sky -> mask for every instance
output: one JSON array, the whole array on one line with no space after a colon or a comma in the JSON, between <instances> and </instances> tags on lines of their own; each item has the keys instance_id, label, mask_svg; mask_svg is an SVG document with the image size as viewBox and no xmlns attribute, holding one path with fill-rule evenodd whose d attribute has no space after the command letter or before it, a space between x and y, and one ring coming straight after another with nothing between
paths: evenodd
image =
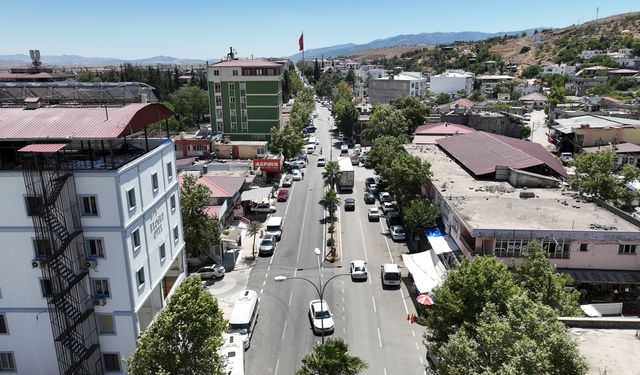
<instances>
[{"instance_id":1,"label":"sky","mask_svg":"<svg viewBox=\"0 0 640 375\"><path fill-rule=\"evenodd\" d=\"M45 0L13 1L0 1L0 55L27 54L29 49L40 49L42 55L79 55L87 57L107 57L134 59L163 55L181 58L216 59L224 57L232 45L242 57L288 56L297 52L300 33L304 30L305 49L310 49L348 43L360 44L401 34L428 32L477 31L490 32L514 31L540 27L563 27L595 19L597 7L600 17L640 10L640 0L597 1L585 0L489 1L459 0L455 1L351 0L295 1L241 0L231 1L209 0L112 0L106 1L84 0Z\"/></svg>"}]
</instances>

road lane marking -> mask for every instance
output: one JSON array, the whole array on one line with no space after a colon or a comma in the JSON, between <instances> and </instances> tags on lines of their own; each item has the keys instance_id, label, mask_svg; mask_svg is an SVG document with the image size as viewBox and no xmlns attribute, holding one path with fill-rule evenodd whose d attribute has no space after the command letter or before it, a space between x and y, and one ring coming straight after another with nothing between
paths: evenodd
<instances>
[{"instance_id":1,"label":"road lane marking","mask_svg":"<svg viewBox=\"0 0 640 375\"><path fill-rule=\"evenodd\" d=\"M374 313L376 313L377 312L375 299L372 295L373 307Z\"/></svg>"},{"instance_id":2,"label":"road lane marking","mask_svg":"<svg viewBox=\"0 0 640 375\"><path fill-rule=\"evenodd\" d=\"M287 321L285 321L284 327L281 339L284 340L285 335L287 326Z\"/></svg>"},{"instance_id":3,"label":"road lane marking","mask_svg":"<svg viewBox=\"0 0 640 375\"><path fill-rule=\"evenodd\" d=\"M287 202L285 210L284 216L285 218L288 211L289 205L291 201L291 199L287 199ZM295 183L292 183L292 185L290 189L290 195L292 198L294 190L296 185Z\"/></svg>"},{"instance_id":4,"label":"road lane marking","mask_svg":"<svg viewBox=\"0 0 640 375\"><path fill-rule=\"evenodd\" d=\"M419 356L420 363L423 364L424 364L422 357L423 356Z\"/></svg>"},{"instance_id":5,"label":"road lane marking","mask_svg":"<svg viewBox=\"0 0 640 375\"><path fill-rule=\"evenodd\" d=\"M264 287L266 284L266 278L263 282L262 286Z\"/></svg>"},{"instance_id":6,"label":"road lane marking","mask_svg":"<svg viewBox=\"0 0 640 375\"><path fill-rule=\"evenodd\" d=\"M291 306L292 298L292 293L291 291L289 300L288 305Z\"/></svg>"},{"instance_id":7,"label":"road lane marking","mask_svg":"<svg viewBox=\"0 0 640 375\"><path fill-rule=\"evenodd\" d=\"M383 368L383 371L385 375L387 374L386 368Z\"/></svg>"},{"instance_id":8,"label":"road lane marking","mask_svg":"<svg viewBox=\"0 0 640 375\"><path fill-rule=\"evenodd\" d=\"M269 271L267 271L267 273L265 275L265 282L267 278L268 280Z\"/></svg>"},{"instance_id":9,"label":"road lane marking","mask_svg":"<svg viewBox=\"0 0 640 375\"><path fill-rule=\"evenodd\" d=\"M294 278L297 274L297 269L298 267L301 250L301 243L304 236L304 227L306 219L307 213L307 207L309 202L308 198L309 192L308 188L306 191L305 198L305 204L301 230L299 241L297 259L296 257L296 262L294 274ZM286 216L286 212L285 210L285 214Z\"/></svg>"},{"instance_id":10,"label":"road lane marking","mask_svg":"<svg viewBox=\"0 0 640 375\"><path fill-rule=\"evenodd\" d=\"M414 343L416 344L416 349L419 350L420 350L420 348L418 344L418 342Z\"/></svg>"},{"instance_id":11,"label":"road lane marking","mask_svg":"<svg viewBox=\"0 0 640 375\"><path fill-rule=\"evenodd\" d=\"M416 337L415 332L413 329L412 331L411 331L413 336Z\"/></svg>"},{"instance_id":12,"label":"road lane marking","mask_svg":"<svg viewBox=\"0 0 640 375\"><path fill-rule=\"evenodd\" d=\"M409 312L404 295L403 291L402 290L401 288L400 291L403 303L405 308L406 314L409 314Z\"/></svg>"},{"instance_id":13,"label":"road lane marking","mask_svg":"<svg viewBox=\"0 0 640 375\"><path fill-rule=\"evenodd\" d=\"M279 359L278 357L276 364L274 372L274 375L277 375L278 371L279 363Z\"/></svg>"},{"instance_id":14,"label":"road lane marking","mask_svg":"<svg viewBox=\"0 0 640 375\"><path fill-rule=\"evenodd\" d=\"M382 346L381 335L379 327L377 327L377 331L378 335L379 343L380 348L384 347ZM385 372L386 374L386 369Z\"/></svg>"},{"instance_id":15,"label":"road lane marking","mask_svg":"<svg viewBox=\"0 0 640 375\"><path fill-rule=\"evenodd\" d=\"M260 291L260 294L262 294L264 289L263 287Z\"/></svg>"},{"instance_id":16,"label":"road lane marking","mask_svg":"<svg viewBox=\"0 0 640 375\"><path fill-rule=\"evenodd\" d=\"M391 253L389 244L388 243L388 239L386 235L383 235L390 259L391 263L394 263L393 258ZM380 225L380 226L383 232L385 231L381 220L379 221Z\"/></svg>"},{"instance_id":17,"label":"road lane marking","mask_svg":"<svg viewBox=\"0 0 640 375\"><path fill-rule=\"evenodd\" d=\"M364 257L365 262L368 262L368 258L366 249L364 232L363 229L362 220L360 216L358 216L358 218L360 229L362 240L363 247Z\"/></svg>"},{"instance_id":18,"label":"road lane marking","mask_svg":"<svg viewBox=\"0 0 640 375\"><path fill-rule=\"evenodd\" d=\"M270 259L269 264L270 266L272 264L274 257L273 255Z\"/></svg>"}]
</instances>

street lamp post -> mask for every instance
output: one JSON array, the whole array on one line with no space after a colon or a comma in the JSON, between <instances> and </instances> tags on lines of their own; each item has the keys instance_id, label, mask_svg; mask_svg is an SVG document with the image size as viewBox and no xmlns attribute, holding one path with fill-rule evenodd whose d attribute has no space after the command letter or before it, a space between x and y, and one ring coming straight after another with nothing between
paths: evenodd
<instances>
[{"instance_id":1,"label":"street lamp post","mask_svg":"<svg viewBox=\"0 0 640 375\"><path fill-rule=\"evenodd\" d=\"M296 279L303 280L307 282L312 285L318 294L320 301L320 305L322 309L324 303L324 293L327 286L332 280L338 277L343 276L350 275L350 273L343 273L335 275L329 278L326 282L322 283L321 271L320 264L320 256L321 252L319 248L315 248L314 251L317 256L318 260L319 284L317 285L312 281L304 277L296 276L286 276L280 275L273 278L275 282L280 282L292 279ZM321 319L321 340L323 346L325 342L324 335L324 316Z\"/></svg>"}]
</instances>

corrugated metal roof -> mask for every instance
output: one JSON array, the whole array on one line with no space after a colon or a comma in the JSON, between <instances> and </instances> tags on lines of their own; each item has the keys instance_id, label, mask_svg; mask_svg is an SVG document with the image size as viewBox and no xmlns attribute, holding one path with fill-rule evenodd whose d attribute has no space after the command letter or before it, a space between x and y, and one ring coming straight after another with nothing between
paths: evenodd
<instances>
[{"instance_id":1,"label":"corrugated metal roof","mask_svg":"<svg viewBox=\"0 0 640 375\"><path fill-rule=\"evenodd\" d=\"M18 150L18 152L40 152L44 153L51 152L56 152L60 150L65 147L68 143L51 143L47 144L39 143L35 143L24 147Z\"/></svg>"},{"instance_id":2,"label":"corrugated metal roof","mask_svg":"<svg viewBox=\"0 0 640 375\"><path fill-rule=\"evenodd\" d=\"M613 151L616 153L640 153L640 146L632 143L619 143L615 145L615 149L610 145L595 146L582 148L582 151L587 152L595 152L607 150L609 151Z\"/></svg>"},{"instance_id":3,"label":"corrugated metal roof","mask_svg":"<svg viewBox=\"0 0 640 375\"><path fill-rule=\"evenodd\" d=\"M571 118L563 119L557 119L554 121L558 124L553 126L554 129L566 134L573 133L575 128L579 128L583 125L587 125L591 128L618 128L631 127L636 128L640 127L640 120L609 116L604 116L584 115Z\"/></svg>"},{"instance_id":4,"label":"corrugated metal roof","mask_svg":"<svg viewBox=\"0 0 640 375\"><path fill-rule=\"evenodd\" d=\"M444 123L427 124L418 126L415 131L415 135L445 135L462 134L466 134L476 132L476 130L470 127L463 125L454 123L442 122Z\"/></svg>"},{"instance_id":5,"label":"corrugated metal roof","mask_svg":"<svg viewBox=\"0 0 640 375\"><path fill-rule=\"evenodd\" d=\"M415 135L412 141L413 144L423 145L428 144L437 144L436 140L440 139L445 138L447 137L444 135L423 135L417 134L419 135Z\"/></svg>"},{"instance_id":6,"label":"corrugated metal roof","mask_svg":"<svg viewBox=\"0 0 640 375\"><path fill-rule=\"evenodd\" d=\"M544 164L562 176L566 177L566 172L556 158L539 144L518 139L478 131L474 133L440 139L436 142L449 154L477 176L494 173L496 166L505 166L517 169L525 169Z\"/></svg>"},{"instance_id":7,"label":"corrugated metal roof","mask_svg":"<svg viewBox=\"0 0 640 375\"><path fill-rule=\"evenodd\" d=\"M52 140L61 139L69 140L112 139L136 132L146 126L170 117L174 114L164 105L156 103L138 103L120 107L111 108L99 107L45 107L33 110L28 110L21 108L0 108L0 140Z\"/></svg>"},{"instance_id":8,"label":"corrugated metal roof","mask_svg":"<svg viewBox=\"0 0 640 375\"><path fill-rule=\"evenodd\" d=\"M235 193L239 192L245 180L245 177L227 176L209 176L205 175L197 179L197 183L207 186L211 191L211 197L220 198L232 197Z\"/></svg>"}]
</instances>

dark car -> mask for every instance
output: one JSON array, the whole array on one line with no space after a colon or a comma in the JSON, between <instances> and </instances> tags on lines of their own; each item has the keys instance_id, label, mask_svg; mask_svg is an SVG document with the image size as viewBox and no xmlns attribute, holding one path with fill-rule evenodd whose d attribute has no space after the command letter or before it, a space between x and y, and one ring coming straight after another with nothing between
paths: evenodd
<instances>
[{"instance_id":1,"label":"dark car","mask_svg":"<svg viewBox=\"0 0 640 375\"><path fill-rule=\"evenodd\" d=\"M345 211L354 211L355 209L355 199L351 198L346 198L344 201L344 207Z\"/></svg>"},{"instance_id":2,"label":"dark car","mask_svg":"<svg viewBox=\"0 0 640 375\"><path fill-rule=\"evenodd\" d=\"M287 201L289 194L288 190L286 189L280 189L278 192L277 196L277 200L280 201Z\"/></svg>"},{"instance_id":3,"label":"dark car","mask_svg":"<svg viewBox=\"0 0 640 375\"><path fill-rule=\"evenodd\" d=\"M367 186L371 184L375 184L376 182L375 177L367 177L365 180L365 186Z\"/></svg>"},{"instance_id":4,"label":"dark car","mask_svg":"<svg viewBox=\"0 0 640 375\"><path fill-rule=\"evenodd\" d=\"M366 204L374 204L375 202L375 196L370 192L365 192L364 195L364 200Z\"/></svg>"}]
</instances>

